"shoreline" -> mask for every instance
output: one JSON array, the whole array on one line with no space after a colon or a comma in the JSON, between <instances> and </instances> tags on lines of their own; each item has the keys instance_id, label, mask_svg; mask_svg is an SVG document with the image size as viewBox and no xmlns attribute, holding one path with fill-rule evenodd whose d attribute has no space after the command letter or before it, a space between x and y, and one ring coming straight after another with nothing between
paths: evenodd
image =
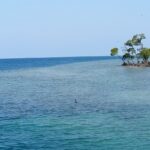
<instances>
[{"instance_id":1,"label":"shoreline","mask_svg":"<svg viewBox=\"0 0 150 150\"><path fill-rule=\"evenodd\" d=\"M139 63L141 64L129 64L123 63L122 66L129 67L150 67L150 63L145 63L147 64L141 63L143 64Z\"/></svg>"}]
</instances>

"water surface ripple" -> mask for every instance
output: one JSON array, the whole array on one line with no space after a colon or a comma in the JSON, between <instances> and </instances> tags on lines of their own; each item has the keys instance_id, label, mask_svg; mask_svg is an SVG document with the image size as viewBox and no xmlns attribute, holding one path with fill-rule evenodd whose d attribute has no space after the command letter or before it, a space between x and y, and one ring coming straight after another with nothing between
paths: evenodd
<instances>
[{"instance_id":1,"label":"water surface ripple","mask_svg":"<svg viewBox=\"0 0 150 150\"><path fill-rule=\"evenodd\" d=\"M0 149L6 150L9 149L20 150L24 149L39 150L45 149L50 150L121 150L150 150L150 100L149 96L150 86L149 82L150 72L150 68L127 68L120 66L121 61L116 59L98 59L96 57L95 61L83 60L85 61L76 61L66 60L67 63L61 63L61 60L53 60L61 64L53 65L50 64L50 59L46 64L42 65L43 60L32 64L31 60L31 64L20 64L19 67L0 61L0 134ZM23 61L19 60L22 63L26 63Z\"/></svg>"}]
</instances>

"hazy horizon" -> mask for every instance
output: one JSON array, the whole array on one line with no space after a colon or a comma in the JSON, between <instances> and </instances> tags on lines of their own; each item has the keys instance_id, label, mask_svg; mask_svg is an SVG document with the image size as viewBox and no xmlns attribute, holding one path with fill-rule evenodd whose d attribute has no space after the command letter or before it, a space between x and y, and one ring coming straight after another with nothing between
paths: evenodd
<instances>
[{"instance_id":1,"label":"hazy horizon","mask_svg":"<svg viewBox=\"0 0 150 150\"><path fill-rule=\"evenodd\" d=\"M82 58L83 57L84 58L84 57L112 57L112 59L115 58L116 58L109 55L100 55L99 56L97 55L97 56L96 55L95 56L94 55L93 56L91 55L89 56L88 55L86 56L86 55L82 55L82 56L49 56L49 57L45 57L43 56L43 57L6 57L6 58L0 58L1 61L2 59L47 59L48 58L49 59L49 58L78 58L78 57L80 58L80 57ZM116 57L117 57L117 56Z\"/></svg>"},{"instance_id":2,"label":"hazy horizon","mask_svg":"<svg viewBox=\"0 0 150 150\"><path fill-rule=\"evenodd\" d=\"M150 18L149 10L149 6L150 2L145 0L141 1L128 1L130 0L122 1L116 0L112 1L104 0L99 1L97 0L92 1L86 0L81 1L79 0L74 1L72 0L66 0L50 1L46 0L42 1L38 0L21 0L23 1L15 0L12 1L8 0L0 2L0 16L1 20L0 29L0 58L33 58L62 57L95 56L109 56L110 50L113 46L114 47L122 48L124 42L130 38L135 34L141 33L145 33L147 39L143 41L146 46L150 46L150 38L149 23L148 18Z\"/></svg>"}]
</instances>

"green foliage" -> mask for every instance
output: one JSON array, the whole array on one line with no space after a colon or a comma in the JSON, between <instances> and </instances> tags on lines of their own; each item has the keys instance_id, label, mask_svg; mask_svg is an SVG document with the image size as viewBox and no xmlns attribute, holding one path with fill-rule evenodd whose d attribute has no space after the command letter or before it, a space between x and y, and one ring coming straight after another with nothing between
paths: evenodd
<instances>
[{"instance_id":1,"label":"green foliage","mask_svg":"<svg viewBox=\"0 0 150 150\"><path fill-rule=\"evenodd\" d=\"M150 49L148 48L143 48L140 52L140 57L145 61L143 62L147 62L150 56Z\"/></svg>"},{"instance_id":2,"label":"green foliage","mask_svg":"<svg viewBox=\"0 0 150 150\"><path fill-rule=\"evenodd\" d=\"M142 44L142 42L141 44L142 40L146 38L144 34L138 34L134 35L132 39L132 43L134 46L138 46Z\"/></svg>"},{"instance_id":3,"label":"green foliage","mask_svg":"<svg viewBox=\"0 0 150 150\"><path fill-rule=\"evenodd\" d=\"M131 55L129 53L125 53L122 57L122 60L125 61L126 59L130 59Z\"/></svg>"},{"instance_id":4,"label":"green foliage","mask_svg":"<svg viewBox=\"0 0 150 150\"><path fill-rule=\"evenodd\" d=\"M114 56L118 54L118 48L112 48L111 51L111 56Z\"/></svg>"},{"instance_id":5,"label":"green foliage","mask_svg":"<svg viewBox=\"0 0 150 150\"><path fill-rule=\"evenodd\" d=\"M127 61L133 60L131 59L134 59L134 56L129 54L130 53L126 53L122 56L122 60L124 61L128 60Z\"/></svg>"},{"instance_id":6,"label":"green foliage","mask_svg":"<svg viewBox=\"0 0 150 150\"><path fill-rule=\"evenodd\" d=\"M137 53L136 52L134 48L130 48L126 49L127 52L133 55L133 54Z\"/></svg>"},{"instance_id":7,"label":"green foliage","mask_svg":"<svg viewBox=\"0 0 150 150\"><path fill-rule=\"evenodd\" d=\"M142 44L142 40L146 38L144 34L143 33L141 34L137 34L132 37L132 39L131 39L126 42L125 41L125 46L133 47L136 46L141 46Z\"/></svg>"},{"instance_id":8,"label":"green foliage","mask_svg":"<svg viewBox=\"0 0 150 150\"><path fill-rule=\"evenodd\" d=\"M125 44L127 46L132 47L133 45L132 40L128 40Z\"/></svg>"},{"instance_id":9,"label":"green foliage","mask_svg":"<svg viewBox=\"0 0 150 150\"><path fill-rule=\"evenodd\" d=\"M137 61L137 64L141 63L141 61L145 63L148 63L148 59L150 58L150 48L143 48L143 45L142 40L146 38L144 34L142 33L143 34L138 34L134 35L131 39L127 40L128 41L124 43L125 49L124 48L124 53L122 57L123 63L129 65L127 64L135 65L135 61ZM114 56L118 54L118 48L115 48L111 49L111 56Z\"/></svg>"}]
</instances>

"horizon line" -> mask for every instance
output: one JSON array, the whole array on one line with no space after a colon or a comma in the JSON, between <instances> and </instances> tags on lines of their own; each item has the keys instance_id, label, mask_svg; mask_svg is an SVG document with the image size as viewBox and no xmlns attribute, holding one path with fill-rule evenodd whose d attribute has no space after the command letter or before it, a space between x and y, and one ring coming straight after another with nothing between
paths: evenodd
<instances>
[{"instance_id":1,"label":"horizon line","mask_svg":"<svg viewBox=\"0 0 150 150\"><path fill-rule=\"evenodd\" d=\"M44 57L12 57L0 58L0 60L4 60L13 59L42 59L55 58L70 58L83 57L113 57L109 55L86 55L88 56L84 55L80 55L82 56L53 56L49 57L51 56L47 57L46 56ZM117 56L116 55L116 57L117 57Z\"/></svg>"}]
</instances>

